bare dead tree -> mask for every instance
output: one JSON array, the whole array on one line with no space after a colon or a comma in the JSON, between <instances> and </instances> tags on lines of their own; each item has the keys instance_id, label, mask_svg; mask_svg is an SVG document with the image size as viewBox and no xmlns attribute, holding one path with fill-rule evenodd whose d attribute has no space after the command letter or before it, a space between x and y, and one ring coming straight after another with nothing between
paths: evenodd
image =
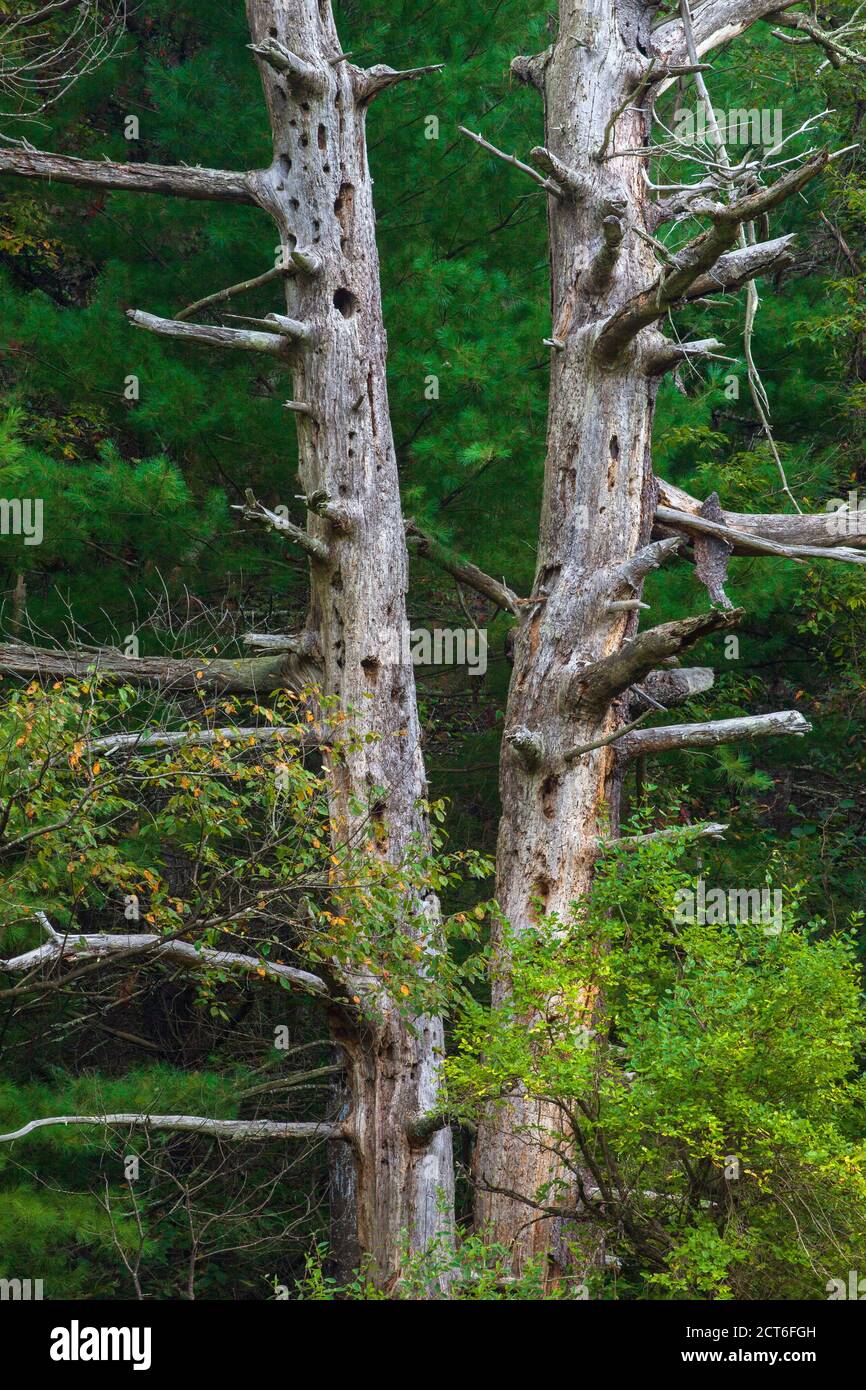
<instances>
[{"instance_id":1,"label":"bare dead tree","mask_svg":"<svg viewBox=\"0 0 866 1390\"><path fill-rule=\"evenodd\" d=\"M700 148L676 138L655 116L655 102L674 80L692 74L706 103L706 58L763 19L782 39L817 43L832 63L860 66L857 23L826 31L809 11L773 0L706 0L654 25L656 6L635 0L560 0L557 37L546 52L513 60L512 75L538 90L544 105L545 137L526 162L507 153L504 159L543 188L547 200L551 263L551 376L545 473L534 587L528 599L515 601L519 617L500 771L503 812L498 841L497 898L513 932L532 932L538 911L563 917L591 887L603 810L616 837L621 782L629 760L648 751L681 750L767 736L807 734L810 726L797 711L650 728L635 696L703 636L735 627L744 614L728 605L723 582L731 553L864 563L862 537L841 546L825 514L731 515L715 499L695 500L653 476L651 449L654 402L662 374L720 353L717 340L684 341L659 327L698 298L735 291L788 264L792 237L758 238L755 229L845 152L817 148L792 156L787 141L735 163L717 132ZM526 1138L557 1127L555 1112L516 1096L481 1125L476 1155L478 1223L514 1250L515 1264L550 1250L551 1221L526 1222L526 1203L563 1168L549 1146ZM644 579L687 542L716 608L691 618L638 632ZM749 345L755 303L749 290L745 345L750 385L767 429L766 404ZM698 225L692 237L672 251L657 238L661 228L684 220ZM663 187L651 182L650 158L665 154L684 174ZM507 960L499 958L492 982L494 1002L509 991ZM686 671L681 671L683 697L692 688ZM664 708L679 702L671 689Z\"/></svg>"},{"instance_id":2,"label":"bare dead tree","mask_svg":"<svg viewBox=\"0 0 866 1390\"><path fill-rule=\"evenodd\" d=\"M251 46L260 72L275 154L269 168L242 172L79 159L28 149L0 149L0 173L88 188L142 192L257 206L274 220L282 248L286 307L245 328L190 319L245 288L233 287L173 319L131 310L131 326L158 336L215 350L265 355L290 373L307 524L278 528L310 561L309 621L298 643L273 654L235 662L131 662L115 652L67 654L19 646L2 649L0 670L41 676L71 674L95 665L135 684L201 685L253 694L309 680L312 669L326 698L361 721L357 744L332 761L332 820L340 839L365 824L371 799L379 852L397 865L413 844L430 842L423 806L426 794L412 666L406 641L407 558L388 402L372 188L364 132L368 105L380 92L432 69L401 72L381 64L365 70L351 63L341 48L328 0L246 0ZM335 1038L348 1060L350 1113L339 1129L347 1159L339 1180L351 1188L358 1246L383 1282L395 1277L407 1232L411 1249L422 1250L435 1238L448 1238L453 1187L450 1131L442 1125L419 1140L411 1124L435 1106L444 1029L437 1018L406 1020L381 979L344 980L344 993L376 1001L371 1015L330 1009ZM406 900L406 929L416 933L422 953L435 949L440 906L432 893ZM246 510L252 520L273 524L252 495ZM159 1117L140 1117L152 1127Z\"/></svg>"}]
</instances>

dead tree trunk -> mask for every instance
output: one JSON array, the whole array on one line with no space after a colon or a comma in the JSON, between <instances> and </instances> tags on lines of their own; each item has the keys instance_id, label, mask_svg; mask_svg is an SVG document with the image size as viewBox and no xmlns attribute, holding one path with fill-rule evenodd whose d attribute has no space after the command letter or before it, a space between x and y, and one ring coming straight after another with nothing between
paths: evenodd
<instances>
[{"instance_id":1,"label":"dead tree trunk","mask_svg":"<svg viewBox=\"0 0 866 1390\"><path fill-rule=\"evenodd\" d=\"M326 498L310 516L310 533L325 543L327 558L311 560L311 622L322 662L322 689L358 720L359 747L333 766L334 814L339 839L360 822L351 805L369 805L383 787L385 798L373 807L382 853L399 863L414 837L427 838L427 828L418 803L426 796L413 673L406 642L407 559L386 383L386 341L382 320L372 187L364 137L367 104L393 75L361 72L339 56L342 52L328 5L248 0L249 29L259 60L274 140L274 163L257 181L257 199L272 212L283 243L293 248L298 274L288 288L288 315L306 325L308 340L293 356L293 396L311 409L297 416L301 481L307 499ZM417 1036L382 992L378 1022L342 1030L340 1040L349 1061L356 1171L358 1242L382 1277L394 1275L404 1230L415 1249L423 1249L442 1227L438 1204L452 1202L451 1133L443 1128L417 1149L409 1141L410 1120L435 1108L442 1027L439 1020L417 1020ZM422 932L435 929L438 903L411 904Z\"/></svg>"},{"instance_id":2,"label":"dead tree trunk","mask_svg":"<svg viewBox=\"0 0 866 1390\"><path fill-rule=\"evenodd\" d=\"M406 614L407 558L388 402L375 223L365 137L366 107L379 92L414 73L357 68L343 56L328 0L247 0L247 16L271 125L274 155L269 169L247 173L75 160L31 151L0 151L0 172L98 187L251 203L269 212L278 229L286 266L286 309L243 329L130 313L132 324L163 337L273 356L292 374L302 484L307 502L307 527L279 526L310 558L311 598L307 629L296 651L250 662L196 663L171 663L168 674L179 682L242 690L293 684L315 670L325 696L350 718L360 736L331 767L335 837L342 842L372 813L377 851L398 865L414 841L430 845L422 804L426 791ZM440 1019L405 1019L380 981L348 981L376 1001L375 1016L364 1018L346 1008L332 1010L335 1034L349 1065L348 1114L335 1131L351 1144L357 1244L375 1279L387 1284L399 1271L403 1243L420 1252L438 1237L450 1238L453 1179L450 1130L440 1127L419 1136L412 1123L435 1108L443 1032ZM436 940L440 906L432 895L406 904L407 923L425 946ZM33 649L9 648L5 669L57 671L64 658ZM338 1163L342 1184L340 1229L346 1230L346 1163ZM251 496L247 515L272 520ZM106 663L120 674L131 665L114 655ZM166 663L154 663L150 679L164 679Z\"/></svg>"},{"instance_id":3,"label":"dead tree trunk","mask_svg":"<svg viewBox=\"0 0 866 1390\"><path fill-rule=\"evenodd\" d=\"M628 43L621 34L610 3L596 3L566 17L594 34L591 48L574 41L558 43L550 54L527 65L526 74L543 85L546 119L545 147L567 159L579 177L567 196L549 197L553 339L547 451L533 607L517 636L505 729L530 729L537 742L537 756L528 759L516 743L506 741L499 774L503 812L498 841L497 898L514 932L530 930L538 912L568 915L570 903L589 889L603 810L609 805L615 755L608 745L567 764L564 755L576 742L592 742L612 729L616 707L576 712L565 698L571 679L585 664L610 654L637 625L637 613L606 610L602 580L612 567L648 540L652 519L651 425L655 382L637 369L633 353L610 365L595 353L595 326L633 287L649 280L653 269L652 249L636 237L604 239L605 228L618 229L626 219L643 226L646 192L636 160L593 163L591 154L601 148L608 120L640 75L633 40L649 30L645 10ZM551 1177L551 1159L531 1135L546 1120L542 1108L514 1098L512 1107L482 1124L475 1157L479 1188L477 1220L492 1227L497 1240L514 1248L518 1263L548 1248L551 1232L520 1203L486 1188L501 1187L529 1195ZM622 136L638 147L647 143L646 117L635 111L620 123ZM494 1001L507 986L507 968L494 978Z\"/></svg>"},{"instance_id":4,"label":"dead tree trunk","mask_svg":"<svg viewBox=\"0 0 866 1390\"><path fill-rule=\"evenodd\" d=\"M652 31L653 8L637 0L560 0L558 38L548 52L512 63L513 75L539 89L544 101L545 143L530 154L541 175L520 164L547 192L551 264L551 371L546 460L535 581L531 598L521 604L500 771L503 814L498 838L497 897L513 932L530 932L540 912L568 918L571 904L587 894L605 822L616 836L624 761L646 747L685 747L768 733L804 733L809 727L799 715L668 729L666 743L626 731L630 705L654 664L674 657L708 632L736 624L742 614L723 609L637 635L643 579L690 534L700 534L701 520L664 508L663 542L652 542L659 493L651 462L653 410L659 376L687 359L711 356L719 344L669 342L654 325L670 311L714 287L733 288L786 261L789 239L740 246L740 229L799 189L826 164L827 154L800 161L765 188L760 159L746 177L725 178L720 167L696 186L679 188L666 202L653 201L648 173L653 100L674 74L696 71L689 13ZM558 1174L544 1131L555 1124L554 1114L516 1094L481 1125L476 1153L477 1223L513 1250L518 1269L533 1255L556 1254L551 1227L522 1201ZM707 0L696 18L697 49L701 55L772 8L759 0ZM662 220L703 214L710 225L672 255L653 238ZM721 583L731 544L708 522L715 563L698 570L729 610ZM494 1001L508 991L508 957L500 950L493 982Z\"/></svg>"}]
</instances>

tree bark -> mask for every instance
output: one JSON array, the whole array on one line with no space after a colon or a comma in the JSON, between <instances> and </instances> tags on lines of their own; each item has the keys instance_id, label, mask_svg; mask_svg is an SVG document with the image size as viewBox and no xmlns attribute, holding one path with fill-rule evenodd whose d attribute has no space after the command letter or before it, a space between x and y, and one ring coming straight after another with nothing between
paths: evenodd
<instances>
[{"instance_id":1,"label":"tree bark","mask_svg":"<svg viewBox=\"0 0 866 1390\"><path fill-rule=\"evenodd\" d=\"M331 761L331 815L336 843L362 830L387 860L398 866L415 847L430 850L425 783L406 608L408 564L386 384L386 354L365 121L368 104L386 88L431 69L398 72L381 64L363 72L342 55L329 0L245 0L253 50L258 60L273 140L273 160L268 169L244 173L81 160L28 150L0 152L0 173L86 186L255 204L272 216L284 248L286 309L242 330L130 312L135 327L213 348L263 352L280 359L292 373L300 474L308 508L307 530L287 524L278 527L310 556L311 598L306 633L287 650L241 661L133 659L116 652L62 654L19 645L0 647L0 672L70 675L98 669L139 685L255 694L315 682L360 737ZM348 1062L348 1115L327 1137L351 1144L355 1172L347 1182L345 1156L338 1164L340 1230L348 1231L354 1203L357 1243L371 1276L387 1287L398 1277L405 1245L414 1253L453 1236L453 1172L450 1130L442 1127L420 1136L414 1122L436 1108L444 1029L440 1018L405 1018L383 984L372 975L343 982L376 1004L374 1014L360 1022L356 1012L330 1005L334 1032ZM441 923L437 898L407 899L404 926L424 948L435 948ZM272 524L270 515L252 499L247 513Z\"/></svg>"},{"instance_id":2,"label":"tree bark","mask_svg":"<svg viewBox=\"0 0 866 1390\"><path fill-rule=\"evenodd\" d=\"M662 510L650 460L653 415L659 375L688 357L713 355L715 340L683 344L665 339L655 325L666 313L719 286L731 290L788 260L788 237L734 251L741 225L782 202L819 174L830 158L822 151L771 183L728 200L719 189L697 209L711 224L671 257L652 240L661 206L651 203L647 176L653 100L669 81L669 67L689 61L683 20L651 32L652 9L640 0L560 0L558 38L543 55L513 60L514 76L539 88L545 104L545 144L532 155L557 186L547 191L551 265L552 352L546 459L536 574L530 602L521 606L499 777L503 810L497 849L497 898L513 933L532 932L541 913L565 920L591 887L595 861L607 838L618 838L620 786L627 758L643 750L711 744L768 733L803 733L809 726L795 713L633 732L636 697L651 665L740 620L740 611L714 611L636 635L643 579L676 547L676 537L698 534L728 551L804 557L810 551L857 562L857 552L841 550L824 518L759 518L709 521L700 503L665 485ZM556 1112L516 1094L482 1121L476 1152L477 1224L511 1249L518 1270L534 1255L560 1261L561 1234L528 1205L541 1185L563 1178L543 1131L559 1130ZM739 32L765 12L763 0L706 0L695 22L700 54ZM495 1004L509 989L507 947L499 936L492 992ZM655 524L665 539L649 544Z\"/></svg>"},{"instance_id":3,"label":"tree bark","mask_svg":"<svg viewBox=\"0 0 866 1390\"><path fill-rule=\"evenodd\" d=\"M339 528L325 515L309 513L309 533L327 543L328 560L311 565L310 630L315 633L324 693L352 718L360 746L333 763L333 817L339 841L362 823L353 806L373 803L374 839L388 859L398 864L415 840L430 845L427 824L419 803L427 796L406 616L407 558L386 382L386 341L382 318L372 188L365 141L366 105L375 88L366 75L343 59L329 4L311 0L247 0L247 12L273 132L274 160L269 170L255 176L257 200L271 212L286 246L312 251L313 273L300 273L286 283L288 315L307 326L307 341L292 353L293 396L309 405L311 413L296 415L301 483L308 499L323 493L344 510ZM334 1021L348 1064L358 1242L378 1281L389 1283L399 1271L402 1241L415 1252L450 1234L453 1179L450 1131L440 1130L421 1146L410 1143L411 1120L435 1107L444 1030L439 1019L405 1020L385 991L379 990L377 1017L360 1026L345 1015ZM440 905L433 896L407 905L407 913L426 944L437 931Z\"/></svg>"},{"instance_id":4,"label":"tree bark","mask_svg":"<svg viewBox=\"0 0 866 1390\"><path fill-rule=\"evenodd\" d=\"M656 274L651 248L636 236L625 236L611 259L603 228L606 216L646 227L646 193L639 159L594 160L604 143L609 121L641 79L638 44L649 47L649 10L641 4L591 0L578 13L570 2L561 4L561 38L545 56L516 62L514 70L540 85L545 100L545 148L577 174L584 196L548 200L551 255L553 342L547 444L537 568L532 597L539 600L517 636L505 730L524 725L539 736L543 752L532 771L510 750L503 754L500 781L503 810L497 852L497 898L514 932L532 931L539 912L569 917L570 904L588 891L606 815L611 836L618 834L614 751L603 746L568 765L565 752L604 736L625 713L622 700L598 711L572 707L565 694L586 666L612 655L637 628L637 612L607 610L605 588L612 572L650 540L655 499L650 448L656 381L644 368L639 340L609 364L595 353L596 326ZM515 1096L509 1107L491 1114L480 1127L475 1160L479 1189L477 1221L513 1250L516 1268L551 1248L551 1223L537 1220L524 1204L485 1188L505 1188L530 1196L557 1173L550 1156L525 1129L557 1124L555 1114ZM629 109L615 122L616 148L642 148L648 143L649 127L642 111ZM507 961L502 960L493 985L494 1002L508 987Z\"/></svg>"}]
</instances>

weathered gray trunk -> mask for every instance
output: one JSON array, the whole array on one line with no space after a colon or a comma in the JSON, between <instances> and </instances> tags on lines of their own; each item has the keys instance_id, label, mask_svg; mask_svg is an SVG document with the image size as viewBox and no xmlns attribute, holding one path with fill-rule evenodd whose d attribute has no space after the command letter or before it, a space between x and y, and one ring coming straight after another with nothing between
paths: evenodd
<instances>
[{"instance_id":1,"label":"weathered gray trunk","mask_svg":"<svg viewBox=\"0 0 866 1390\"><path fill-rule=\"evenodd\" d=\"M311 410L297 415L300 477L305 496L325 492L332 501L331 516L310 516L310 530L328 545L328 559L311 563L310 630L315 636L324 692L352 717L360 744L333 763L333 817L338 841L361 823L352 803L373 804L374 839L391 862L400 862L414 837L430 843L420 800L426 796L412 665L405 648L407 559L386 383L386 339L382 320L372 187L365 142L365 75L344 60L328 4L314 0L246 0L253 44L266 49L275 42L313 67L310 81L297 80L259 59L274 139L274 161L269 171L256 177L256 197L271 213L288 248L307 248L321 263L317 273L299 273L287 282L287 314L307 325L308 339L292 354L293 396ZM338 1033L349 1067L349 1107L353 1123L358 1243L378 1279L386 1282L398 1271L403 1237L417 1251L449 1227L453 1185L450 1131L442 1129L417 1147L409 1143L409 1121L434 1108L443 1035L441 1021L427 1018L407 1023L382 993L378 1020L360 1028L342 1020ZM435 930L439 909L433 898L406 906L424 931Z\"/></svg>"},{"instance_id":2,"label":"weathered gray trunk","mask_svg":"<svg viewBox=\"0 0 866 1390\"><path fill-rule=\"evenodd\" d=\"M598 713L576 707L567 695L573 679L587 663L612 653L637 626L637 613L605 610L611 568L629 558L650 535L654 503L650 448L656 380L641 366L641 338L612 364L594 354L597 324L654 277L652 249L635 235L626 235L612 266L605 270L603 223L614 215L644 229L646 198L639 157L597 161L609 119L639 82L643 63L637 43L647 45L650 10L638 3L608 0L563 0L559 39L546 58L515 67L542 85L545 109L545 146L585 181L585 197L549 199L553 338L563 345L552 350L547 449L534 598L538 600L517 636L505 732L524 726L541 737L541 758L528 767L505 737L500 778L503 812L497 851L497 898L514 931L532 931L539 911L569 917L570 905L588 891L605 818L617 825L618 780L612 748L598 748L569 763L564 756L574 745L594 742L626 719L625 699ZM515 1097L512 1105L482 1123L475 1157L479 1190L477 1220L513 1249L517 1267L551 1248L552 1227L522 1203L489 1189L507 1189L529 1197L556 1172L553 1158L524 1129L557 1122L540 1107ZM615 122L615 149L640 148L647 144L647 123L641 111L629 110ZM494 998L508 988L507 959L494 982Z\"/></svg>"}]
</instances>

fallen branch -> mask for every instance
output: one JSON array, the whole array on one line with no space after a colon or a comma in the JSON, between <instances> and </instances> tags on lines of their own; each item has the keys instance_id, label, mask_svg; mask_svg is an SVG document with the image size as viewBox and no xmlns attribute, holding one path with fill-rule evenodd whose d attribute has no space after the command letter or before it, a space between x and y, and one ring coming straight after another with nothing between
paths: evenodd
<instances>
[{"instance_id":1,"label":"fallen branch","mask_svg":"<svg viewBox=\"0 0 866 1390\"><path fill-rule=\"evenodd\" d=\"M44 678L79 678L97 676L122 682L136 688L155 688L167 693L182 690L197 690L223 694L265 695L280 690L302 691L317 683L320 677L318 668L297 643L290 646L282 638L283 650L267 656L230 659L147 657L133 658L111 649L66 652L20 644L0 644L0 674Z\"/></svg>"},{"instance_id":2,"label":"fallen branch","mask_svg":"<svg viewBox=\"0 0 866 1390\"><path fill-rule=\"evenodd\" d=\"M727 530L723 538L731 542L734 554L781 554L788 558L840 558L854 560L851 549L866 549L866 517L863 532L859 530L859 517L851 535L845 535L846 546L839 545L838 518L846 519L845 510L838 514L827 512L812 514L744 514L722 510L723 523ZM681 489L658 478L659 506L685 515L685 519L674 523L682 530L701 525L700 511L703 503ZM775 548L771 550L756 548L762 542L772 544Z\"/></svg>"},{"instance_id":3,"label":"fallen branch","mask_svg":"<svg viewBox=\"0 0 866 1390\"><path fill-rule=\"evenodd\" d=\"M242 743L249 746L281 738L301 743L305 747L317 747L321 745L321 739L310 737L303 728L286 726L244 727L231 727L198 731L142 732L104 736L93 740L89 745L92 750L109 754L122 750L139 751L156 747L207 746L226 743Z\"/></svg>"},{"instance_id":4,"label":"fallen branch","mask_svg":"<svg viewBox=\"0 0 866 1390\"><path fill-rule=\"evenodd\" d=\"M785 545L707 518L659 505L656 509L656 519L663 524L689 533L710 535L730 544L732 551L739 554L766 555L790 559L802 563L811 558L835 559L858 564L866 564L866 553L842 546L819 546ZM825 528L831 519L828 513L822 518Z\"/></svg>"}]
</instances>

